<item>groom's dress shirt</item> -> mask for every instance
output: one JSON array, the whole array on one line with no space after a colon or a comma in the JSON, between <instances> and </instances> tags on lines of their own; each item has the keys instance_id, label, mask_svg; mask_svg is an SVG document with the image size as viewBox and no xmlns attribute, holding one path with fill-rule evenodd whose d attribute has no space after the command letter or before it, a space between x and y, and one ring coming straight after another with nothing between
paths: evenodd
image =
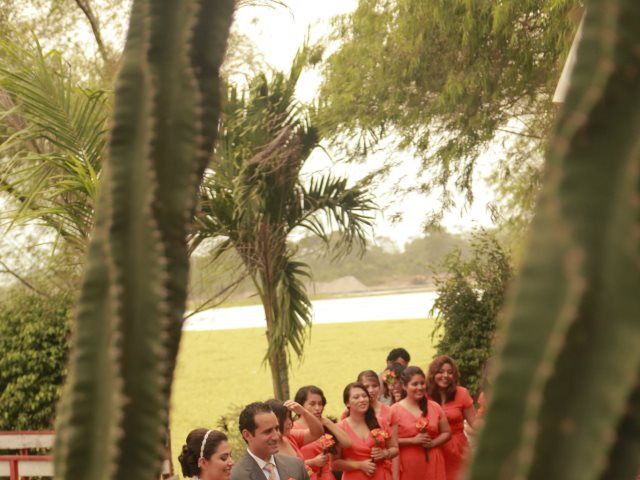
<instances>
[{"instance_id":1,"label":"groom's dress shirt","mask_svg":"<svg viewBox=\"0 0 640 480\"><path fill-rule=\"evenodd\" d=\"M248 454L255 460L258 465L265 476L266 480L281 480L279 474L273 455L270 457L268 462L266 462L262 459L258 457L252 452L248 449L247 450ZM276 479L271 479L268 469L264 467L266 467L267 463L271 463L274 467L273 468L273 474Z\"/></svg>"}]
</instances>

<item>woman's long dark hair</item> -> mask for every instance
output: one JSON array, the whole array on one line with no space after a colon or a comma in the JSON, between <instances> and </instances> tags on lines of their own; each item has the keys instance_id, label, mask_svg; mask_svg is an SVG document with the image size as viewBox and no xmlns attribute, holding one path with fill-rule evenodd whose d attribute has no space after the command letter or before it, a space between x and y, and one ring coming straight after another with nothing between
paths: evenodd
<instances>
[{"instance_id":1,"label":"woman's long dark hair","mask_svg":"<svg viewBox=\"0 0 640 480\"><path fill-rule=\"evenodd\" d=\"M452 368L454 376L453 380L449 385L445 391L445 398L444 403L447 403L451 401L455 398L459 380L459 371L457 366L453 359L446 355L442 355L435 358L428 367L427 388L427 392L429 396L439 404L443 404L442 397L438 386L435 381L435 376L445 364L449 364Z\"/></svg>"},{"instance_id":2,"label":"woman's long dark hair","mask_svg":"<svg viewBox=\"0 0 640 480\"><path fill-rule=\"evenodd\" d=\"M370 400L369 405L365 414L364 418L366 424L370 430L376 429L380 428L375 412L372 406ZM369 400L369 394L365 386L361 383L357 382L353 382L348 384L345 388L343 392L343 400L346 406L348 404L351 390L355 388L361 389L366 395L368 400ZM351 409L347 408L347 416L351 415L350 414L350 410Z\"/></svg>"},{"instance_id":3,"label":"woman's long dark hair","mask_svg":"<svg viewBox=\"0 0 640 480\"><path fill-rule=\"evenodd\" d=\"M279 426L281 434L284 436L285 427L285 423L287 419L293 419L290 410L285 407L283 402L279 400L275 399L270 399L265 402L272 410L276 416Z\"/></svg>"},{"instance_id":4,"label":"woman's long dark hair","mask_svg":"<svg viewBox=\"0 0 640 480\"><path fill-rule=\"evenodd\" d=\"M310 394L315 394L320 396L323 406L326 406L327 401L322 389L314 385L308 385L299 388L295 395L294 400L296 402L303 406L307 399ZM333 454L337 454L337 440L333 433L323 426L324 434L328 434L333 438L335 443L328 451Z\"/></svg>"},{"instance_id":5,"label":"woman's long dark hair","mask_svg":"<svg viewBox=\"0 0 640 480\"><path fill-rule=\"evenodd\" d=\"M423 371L420 367L414 366L409 366L403 370L401 377L400 377L403 384L406 387L414 376L419 375L426 379L426 377ZM422 413L425 418L428 414L428 403L427 394L419 400L418 404ZM406 397L406 388L403 394L403 398Z\"/></svg>"}]
</instances>

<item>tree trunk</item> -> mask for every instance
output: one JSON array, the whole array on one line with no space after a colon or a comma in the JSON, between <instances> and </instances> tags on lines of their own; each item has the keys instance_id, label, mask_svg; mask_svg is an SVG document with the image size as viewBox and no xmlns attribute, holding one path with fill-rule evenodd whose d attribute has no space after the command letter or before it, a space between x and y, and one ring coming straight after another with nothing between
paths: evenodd
<instances>
[{"instance_id":1,"label":"tree trunk","mask_svg":"<svg viewBox=\"0 0 640 480\"><path fill-rule=\"evenodd\" d=\"M275 306L277 303L270 285L263 278L263 285L267 286L262 297L263 305L267 327L266 336L268 343L268 348L272 352L268 355L268 359L271 372L274 397L279 400L288 400L290 393L289 388L288 369L287 354L285 348L274 348L273 335L275 331L275 326L277 315Z\"/></svg>"},{"instance_id":2,"label":"tree trunk","mask_svg":"<svg viewBox=\"0 0 640 480\"><path fill-rule=\"evenodd\" d=\"M288 371L288 367L286 351L275 351L269 358L269 364L271 372L274 396L277 399L282 400L286 400L290 398Z\"/></svg>"}]
</instances>

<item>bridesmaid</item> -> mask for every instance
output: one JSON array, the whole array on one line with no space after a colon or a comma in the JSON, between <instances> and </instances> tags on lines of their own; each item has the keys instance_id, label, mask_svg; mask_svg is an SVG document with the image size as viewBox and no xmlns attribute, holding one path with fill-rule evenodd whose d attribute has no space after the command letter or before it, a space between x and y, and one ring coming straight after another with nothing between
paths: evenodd
<instances>
[{"instance_id":1,"label":"bridesmaid","mask_svg":"<svg viewBox=\"0 0 640 480\"><path fill-rule=\"evenodd\" d=\"M392 427L391 416L391 409L389 406L378 401L381 387L379 376L373 370L365 370L358 375L357 382L362 383L366 388L369 394L372 407L380 424L386 424ZM392 475L392 464L391 460L385 460L385 468L389 469L389 474ZM393 461L396 462L397 458Z\"/></svg>"},{"instance_id":2,"label":"bridesmaid","mask_svg":"<svg viewBox=\"0 0 640 480\"><path fill-rule=\"evenodd\" d=\"M363 384L366 388L370 396L370 401L378 420L384 420L387 424L391 425L391 410L389 405L380 401L381 395L380 397L381 386L380 377L372 370L366 370L359 373L356 381ZM341 419L346 418L348 413L346 408L341 415Z\"/></svg>"},{"instance_id":3,"label":"bridesmaid","mask_svg":"<svg viewBox=\"0 0 640 480\"><path fill-rule=\"evenodd\" d=\"M312 413L305 409L297 402L290 400L283 402L279 400L271 399L266 402L277 417L281 434L279 439L278 452L281 454L298 457L304 462L304 457L301 451L301 447L319 438L323 433L323 428L321 423ZM295 412L300 418L304 418L308 426L307 430L293 430L293 423L291 412Z\"/></svg>"},{"instance_id":4,"label":"bridesmaid","mask_svg":"<svg viewBox=\"0 0 640 480\"><path fill-rule=\"evenodd\" d=\"M369 394L371 405L379 421L381 420L391 426L391 409L388 405L384 404L378 400L380 394L381 386L380 380L378 374L372 370L365 370L358 375L357 382L362 383L366 388Z\"/></svg>"},{"instance_id":5,"label":"bridesmaid","mask_svg":"<svg viewBox=\"0 0 640 480\"><path fill-rule=\"evenodd\" d=\"M344 472L341 480L391 480L389 469L385 467L383 462L394 457L398 454L397 439L385 421L379 422L371 405L369 394L364 386L360 383L355 382L347 385L343 393L343 399L348 411L348 416L338 424L348 434L352 441L352 447L338 449L338 457L334 462L334 467Z\"/></svg>"},{"instance_id":6,"label":"bridesmaid","mask_svg":"<svg viewBox=\"0 0 640 480\"><path fill-rule=\"evenodd\" d=\"M403 399L391 407L393 428L397 435L400 449L399 462L399 468L394 468L394 480L446 480L445 463L442 447L451 437L450 429L445 415L441 407L426 396L426 380L424 372L418 367L410 366L405 369L401 377L405 395Z\"/></svg>"},{"instance_id":7,"label":"bridesmaid","mask_svg":"<svg viewBox=\"0 0 640 480\"><path fill-rule=\"evenodd\" d=\"M214 430L208 430L201 427L190 432L187 437L181 453L178 458L184 477L202 480L229 480L232 467L234 463L231 455L231 448L225 435L221 432Z\"/></svg>"},{"instance_id":8,"label":"bridesmaid","mask_svg":"<svg viewBox=\"0 0 640 480\"><path fill-rule=\"evenodd\" d=\"M403 371L406 367L405 365L398 363L392 363L388 368L383 371L380 377L382 384L382 394L379 398L379 402L389 405L391 405L399 401L402 397L403 390L402 389L402 385L400 379Z\"/></svg>"},{"instance_id":9,"label":"bridesmaid","mask_svg":"<svg viewBox=\"0 0 640 480\"><path fill-rule=\"evenodd\" d=\"M335 480L332 471L331 454L336 452L336 444L328 448L325 442L326 435L330 436L333 442L343 448L351 447L352 442L349 436L331 420L322 416L326 403L326 398L322 390L315 386L311 385L302 387L297 391L294 400L317 418L323 426L325 435L318 439L304 445L300 449L306 465L312 469L311 480ZM310 429L304 417L299 417L294 423L291 437L299 436L298 431L306 432Z\"/></svg>"},{"instance_id":10,"label":"bridesmaid","mask_svg":"<svg viewBox=\"0 0 640 480\"><path fill-rule=\"evenodd\" d=\"M476 412L473 405L473 401L466 388L459 386L459 371L453 359L446 355L442 355L435 358L430 365L428 372L427 390L429 397L439 403L443 409L450 425L452 434L451 439L443 448L447 473L447 480L456 480L461 478L461 474L469 447L468 441L464 431L464 420L473 429L475 425Z\"/></svg>"}]
</instances>

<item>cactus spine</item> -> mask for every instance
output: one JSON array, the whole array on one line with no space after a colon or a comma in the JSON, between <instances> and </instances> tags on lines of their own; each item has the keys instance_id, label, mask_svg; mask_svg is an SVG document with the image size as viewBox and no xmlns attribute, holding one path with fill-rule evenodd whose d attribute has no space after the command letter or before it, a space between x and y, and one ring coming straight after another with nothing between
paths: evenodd
<instances>
[{"instance_id":1,"label":"cactus spine","mask_svg":"<svg viewBox=\"0 0 640 480\"><path fill-rule=\"evenodd\" d=\"M507 321L500 343L500 353L489 411L468 478L473 480L496 479L634 479L640 467L640 422L638 384L640 372L640 267L639 249L640 125L640 4L635 0L587 0L587 14L571 86L547 154L546 183L538 205L527 257L505 313Z\"/></svg>"},{"instance_id":2,"label":"cactus spine","mask_svg":"<svg viewBox=\"0 0 640 480\"><path fill-rule=\"evenodd\" d=\"M188 266L186 238L197 189L215 138L218 115L218 73L231 20L233 0L134 0L121 70L117 80L112 132L97 214L96 228L89 249L86 271L79 302L68 380L59 411L55 449L56 479L158 478L167 423L170 387L180 336L186 293Z\"/></svg>"}]
</instances>

